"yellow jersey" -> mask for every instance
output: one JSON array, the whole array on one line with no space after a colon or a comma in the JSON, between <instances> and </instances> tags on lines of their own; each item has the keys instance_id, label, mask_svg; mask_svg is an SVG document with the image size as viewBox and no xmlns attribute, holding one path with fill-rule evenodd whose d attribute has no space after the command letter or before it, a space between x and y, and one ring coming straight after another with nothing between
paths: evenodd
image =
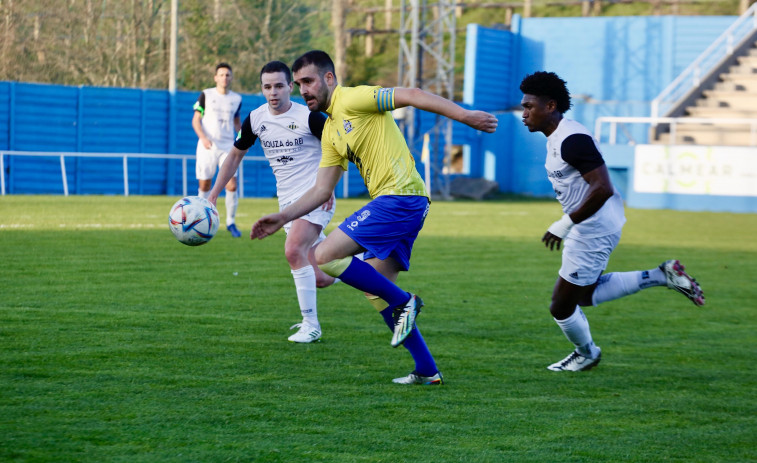
<instances>
[{"instance_id":1,"label":"yellow jersey","mask_svg":"<svg viewBox=\"0 0 757 463\"><path fill-rule=\"evenodd\" d=\"M347 171L349 161L355 164L363 178L371 199L382 195L421 196L429 197L424 182L415 167L415 162L404 138L390 112L394 109L394 89L375 86L342 87L337 86L332 94L330 105L326 112L329 116L324 125L321 142L322 146L322 155L320 167L340 166Z\"/></svg>"}]
</instances>

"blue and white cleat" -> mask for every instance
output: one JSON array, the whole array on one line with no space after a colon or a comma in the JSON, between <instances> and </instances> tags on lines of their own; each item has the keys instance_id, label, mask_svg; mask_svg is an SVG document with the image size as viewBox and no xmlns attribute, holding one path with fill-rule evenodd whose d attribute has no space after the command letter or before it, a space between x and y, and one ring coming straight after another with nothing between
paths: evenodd
<instances>
[{"instance_id":1,"label":"blue and white cleat","mask_svg":"<svg viewBox=\"0 0 757 463\"><path fill-rule=\"evenodd\" d=\"M232 238L237 238L241 237L241 233L237 228L235 224L230 224L232 225L227 225L227 229L231 234Z\"/></svg>"},{"instance_id":2,"label":"blue and white cleat","mask_svg":"<svg viewBox=\"0 0 757 463\"><path fill-rule=\"evenodd\" d=\"M423 306L423 302L420 297L411 294L409 300L402 306L395 307L393 310L394 328L393 336L391 342L391 347L397 347L402 344L415 326L415 319Z\"/></svg>"}]
</instances>

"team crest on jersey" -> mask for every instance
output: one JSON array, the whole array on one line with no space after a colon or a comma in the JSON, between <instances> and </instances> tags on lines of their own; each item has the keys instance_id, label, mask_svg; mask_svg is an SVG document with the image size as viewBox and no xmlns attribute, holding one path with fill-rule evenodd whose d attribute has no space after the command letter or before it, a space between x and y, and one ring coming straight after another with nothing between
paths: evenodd
<instances>
[{"instance_id":1,"label":"team crest on jersey","mask_svg":"<svg viewBox=\"0 0 757 463\"><path fill-rule=\"evenodd\" d=\"M346 120L344 120L343 123L345 131L346 134L350 133L352 129L352 126L350 121Z\"/></svg>"},{"instance_id":2,"label":"team crest on jersey","mask_svg":"<svg viewBox=\"0 0 757 463\"><path fill-rule=\"evenodd\" d=\"M295 122L291 122L288 126L289 129L295 131L298 127Z\"/></svg>"},{"instance_id":3,"label":"team crest on jersey","mask_svg":"<svg viewBox=\"0 0 757 463\"><path fill-rule=\"evenodd\" d=\"M285 165L289 162L293 161L294 159L293 157L289 156L283 156L279 158L277 158L277 160L278 162L284 165Z\"/></svg>"}]
</instances>

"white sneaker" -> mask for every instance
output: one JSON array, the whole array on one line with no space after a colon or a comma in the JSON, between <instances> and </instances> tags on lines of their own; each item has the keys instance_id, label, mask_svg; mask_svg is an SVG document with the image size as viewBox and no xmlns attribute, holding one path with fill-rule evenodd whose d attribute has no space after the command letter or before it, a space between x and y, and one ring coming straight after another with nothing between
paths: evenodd
<instances>
[{"instance_id":1,"label":"white sneaker","mask_svg":"<svg viewBox=\"0 0 757 463\"><path fill-rule=\"evenodd\" d=\"M601 360L601 349L597 348L599 352L596 358L589 358L582 355L575 351L573 352L567 357L561 361L553 364L547 367L550 371L586 371L596 366Z\"/></svg>"},{"instance_id":2,"label":"white sneaker","mask_svg":"<svg viewBox=\"0 0 757 463\"><path fill-rule=\"evenodd\" d=\"M300 328L297 332L289 337L288 338L289 342L304 343L309 343L318 341L321 337L321 330L305 322L292 325L289 330L296 328Z\"/></svg>"},{"instance_id":3,"label":"white sneaker","mask_svg":"<svg viewBox=\"0 0 757 463\"><path fill-rule=\"evenodd\" d=\"M665 274L667 282L667 287L676 291L682 294L692 301L695 305L700 306L705 305L705 298L701 288L694 278L687 274L684 270L684 265L677 260L669 260L662 263L659 267Z\"/></svg>"},{"instance_id":4,"label":"white sneaker","mask_svg":"<svg viewBox=\"0 0 757 463\"><path fill-rule=\"evenodd\" d=\"M394 327L393 336L391 342L391 347L397 347L402 344L415 326L415 320L417 316L424 304L420 297L411 294L409 299L403 306L395 307L393 311Z\"/></svg>"},{"instance_id":5,"label":"white sneaker","mask_svg":"<svg viewBox=\"0 0 757 463\"><path fill-rule=\"evenodd\" d=\"M409 385L413 384L426 385L443 385L444 383L442 375L439 371L433 376L428 377L419 375L414 371L405 377L397 378L393 379L392 383Z\"/></svg>"}]
</instances>

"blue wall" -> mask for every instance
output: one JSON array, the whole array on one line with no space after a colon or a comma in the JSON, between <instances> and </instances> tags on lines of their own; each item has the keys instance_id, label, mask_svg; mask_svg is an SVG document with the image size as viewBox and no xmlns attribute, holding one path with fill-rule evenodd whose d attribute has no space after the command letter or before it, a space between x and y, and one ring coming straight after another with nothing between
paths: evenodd
<instances>
[{"instance_id":1,"label":"blue wall","mask_svg":"<svg viewBox=\"0 0 757 463\"><path fill-rule=\"evenodd\" d=\"M79 87L10 82L0 82L0 98L7 103L6 110L0 112L0 150L69 153L120 153L195 154L197 138L191 126L194 104L200 92L177 92L172 96L168 91L116 88ZM59 194L64 193L59 157L30 157L5 155L4 160L6 189L8 193ZM70 194L123 194L123 161L119 159L67 157L65 163ZM167 160L134 158L128 161L130 194L180 195L183 189L181 160ZM275 181L267 162L244 162L245 196L275 197ZM243 95L242 120L254 108L265 102L263 95ZM349 194L355 196L366 192L357 169L350 169ZM193 195L197 189L193 159L187 166L188 192ZM256 143L246 156L263 156L262 149ZM343 190L340 182L338 193Z\"/></svg>"}]
</instances>

